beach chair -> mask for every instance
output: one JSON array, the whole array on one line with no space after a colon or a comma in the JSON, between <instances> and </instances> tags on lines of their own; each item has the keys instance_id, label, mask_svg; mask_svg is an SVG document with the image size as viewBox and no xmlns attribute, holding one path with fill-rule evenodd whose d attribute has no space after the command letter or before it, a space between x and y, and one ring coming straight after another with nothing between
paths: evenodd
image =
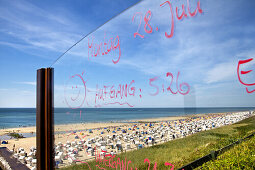
<instances>
[{"instance_id":1,"label":"beach chair","mask_svg":"<svg viewBox=\"0 0 255 170\"><path fill-rule=\"evenodd\" d=\"M80 145L75 145L74 147L77 151L81 151L81 147L78 146Z\"/></svg>"},{"instance_id":2,"label":"beach chair","mask_svg":"<svg viewBox=\"0 0 255 170\"><path fill-rule=\"evenodd\" d=\"M132 149L131 148L131 146L128 142L126 145L126 150Z\"/></svg>"},{"instance_id":3,"label":"beach chair","mask_svg":"<svg viewBox=\"0 0 255 170\"><path fill-rule=\"evenodd\" d=\"M112 149L114 149L115 148L113 143L109 143L108 146Z\"/></svg>"},{"instance_id":4,"label":"beach chair","mask_svg":"<svg viewBox=\"0 0 255 170\"><path fill-rule=\"evenodd\" d=\"M152 146L152 139L150 140L148 140L148 145L151 146Z\"/></svg>"},{"instance_id":5,"label":"beach chair","mask_svg":"<svg viewBox=\"0 0 255 170\"><path fill-rule=\"evenodd\" d=\"M142 143L141 145L140 143L138 146L138 149L142 149L143 147Z\"/></svg>"},{"instance_id":6,"label":"beach chair","mask_svg":"<svg viewBox=\"0 0 255 170\"><path fill-rule=\"evenodd\" d=\"M38 159L33 159L32 162L32 166L36 166L37 160Z\"/></svg>"},{"instance_id":7,"label":"beach chair","mask_svg":"<svg viewBox=\"0 0 255 170\"><path fill-rule=\"evenodd\" d=\"M98 143L95 143L97 149L99 149L101 146L101 144L97 142Z\"/></svg>"},{"instance_id":8,"label":"beach chair","mask_svg":"<svg viewBox=\"0 0 255 170\"><path fill-rule=\"evenodd\" d=\"M61 160L65 157L64 156L63 152L60 152L56 155L59 156Z\"/></svg>"},{"instance_id":9,"label":"beach chair","mask_svg":"<svg viewBox=\"0 0 255 170\"><path fill-rule=\"evenodd\" d=\"M60 164L62 161L61 157L59 156L55 156L55 160L56 164Z\"/></svg>"},{"instance_id":10,"label":"beach chair","mask_svg":"<svg viewBox=\"0 0 255 170\"><path fill-rule=\"evenodd\" d=\"M108 144L111 143L111 140L109 139L108 138L106 143Z\"/></svg>"},{"instance_id":11,"label":"beach chair","mask_svg":"<svg viewBox=\"0 0 255 170\"><path fill-rule=\"evenodd\" d=\"M120 150L122 151L122 145L120 144L116 144L117 151Z\"/></svg>"},{"instance_id":12,"label":"beach chair","mask_svg":"<svg viewBox=\"0 0 255 170\"><path fill-rule=\"evenodd\" d=\"M82 147L83 146L83 142L82 141L78 141L77 145L78 143L78 146Z\"/></svg>"},{"instance_id":13,"label":"beach chair","mask_svg":"<svg viewBox=\"0 0 255 170\"><path fill-rule=\"evenodd\" d=\"M75 141L71 143L71 146L75 146L76 145L76 141Z\"/></svg>"},{"instance_id":14,"label":"beach chair","mask_svg":"<svg viewBox=\"0 0 255 170\"><path fill-rule=\"evenodd\" d=\"M30 152L28 155L28 157L36 158L35 157L35 156L34 152Z\"/></svg>"},{"instance_id":15,"label":"beach chair","mask_svg":"<svg viewBox=\"0 0 255 170\"><path fill-rule=\"evenodd\" d=\"M72 164L74 161L72 158L68 157L68 162Z\"/></svg>"},{"instance_id":16,"label":"beach chair","mask_svg":"<svg viewBox=\"0 0 255 170\"><path fill-rule=\"evenodd\" d=\"M20 148L18 149L19 153L22 151L24 151L24 148Z\"/></svg>"},{"instance_id":17,"label":"beach chair","mask_svg":"<svg viewBox=\"0 0 255 170\"><path fill-rule=\"evenodd\" d=\"M25 156L26 154L26 152L25 151L21 151L20 154L21 156Z\"/></svg>"},{"instance_id":18,"label":"beach chair","mask_svg":"<svg viewBox=\"0 0 255 170\"><path fill-rule=\"evenodd\" d=\"M15 153L13 156L13 157L18 159L19 157L19 153Z\"/></svg>"},{"instance_id":19,"label":"beach chair","mask_svg":"<svg viewBox=\"0 0 255 170\"><path fill-rule=\"evenodd\" d=\"M87 150L87 152L88 156L92 156L93 155L92 151L93 152L91 148Z\"/></svg>"}]
</instances>

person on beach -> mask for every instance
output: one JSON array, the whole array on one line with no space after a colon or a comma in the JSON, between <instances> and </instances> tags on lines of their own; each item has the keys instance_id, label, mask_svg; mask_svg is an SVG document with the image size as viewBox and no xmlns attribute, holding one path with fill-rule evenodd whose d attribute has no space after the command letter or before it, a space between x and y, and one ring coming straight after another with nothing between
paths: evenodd
<instances>
[{"instance_id":1,"label":"person on beach","mask_svg":"<svg viewBox=\"0 0 255 170\"><path fill-rule=\"evenodd\" d=\"M14 154L15 147L15 143L13 146L13 152Z\"/></svg>"}]
</instances>

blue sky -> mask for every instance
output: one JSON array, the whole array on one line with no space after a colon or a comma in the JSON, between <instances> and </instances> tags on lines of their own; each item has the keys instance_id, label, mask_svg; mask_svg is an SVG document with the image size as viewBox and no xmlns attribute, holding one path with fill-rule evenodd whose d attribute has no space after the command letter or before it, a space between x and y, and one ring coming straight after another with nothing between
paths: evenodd
<instances>
[{"instance_id":1,"label":"blue sky","mask_svg":"<svg viewBox=\"0 0 255 170\"><path fill-rule=\"evenodd\" d=\"M245 86L238 81L237 72L238 61L255 57L255 13L254 9L255 5L254 1L214 1L204 0L200 2L203 13L198 13L192 18L188 13L186 0L171 1L174 14L174 33L172 38L165 38L165 31L170 35L171 24L170 6L159 6L166 1L145 0L126 11L103 26L78 44L57 62L53 66L55 70L55 107L92 107L98 106L105 107L127 107L131 105L135 107L186 107L190 106L204 107L209 106L213 107L222 106L255 106L254 101L255 92L248 94ZM64 1L60 3L49 1L6 1L0 0L0 55L1 59L0 66L1 75L0 92L0 107L35 107L35 92L36 70L42 67L49 67L58 56L86 34L126 8L137 2L136 0L128 1ZM121 56L119 62L114 65L113 60L117 61L119 54L119 49L112 50L106 55L99 55L95 57L88 57L88 40L93 40L94 45L104 42L105 34L107 39L119 37L119 46L121 50ZM136 82L132 84L136 89L134 96L110 98L109 93L104 99L95 100L98 89L107 86L129 85L132 80ZM186 82L190 87L189 93L185 95L171 93L165 89L170 83L170 77L166 77L167 71L173 74L173 83L171 87L173 91L177 90L175 85L178 72L179 72L179 83ZM149 9L152 14L149 22L153 30L151 34L144 32L144 17ZM132 23L132 18L136 12L142 13L142 23L139 31L145 38L134 37L139 21L139 14ZM177 21L175 11L176 7L180 8L183 3L188 17ZM255 70L246 75L241 75L244 82L255 83ZM250 70L255 68L255 59L249 63L239 67L243 70ZM149 85L149 79L159 77L152 83L159 86L159 93L155 96L151 96L157 89ZM189 0L192 12L196 8L197 0ZM86 91L80 78L78 74L86 81ZM250 86L248 90L254 90L255 86ZM160 31L155 31L158 26ZM188 89L183 86L184 91ZM165 88L163 93L163 83Z\"/></svg>"}]
</instances>

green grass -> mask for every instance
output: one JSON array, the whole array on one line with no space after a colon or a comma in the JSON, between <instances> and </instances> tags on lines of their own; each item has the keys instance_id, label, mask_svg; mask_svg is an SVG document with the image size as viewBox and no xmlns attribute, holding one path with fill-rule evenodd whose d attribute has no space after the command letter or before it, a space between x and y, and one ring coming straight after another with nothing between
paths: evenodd
<instances>
[{"instance_id":1,"label":"green grass","mask_svg":"<svg viewBox=\"0 0 255 170\"><path fill-rule=\"evenodd\" d=\"M24 138L22 134L16 133L10 133L7 135L17 139L20 138Z\"/></svg>"},{"instance_id":2,"label":"green grass","mask_svg":"<svg viewBox=\"0 0 255 170\"><path fill-rule=\"evenodd\" d=\"M241 170L246 169L248 170L255 169L255 137L252 137L252 138L245 141L231 149L227 151L219 156L218 156L216 160L210 161L206 163L201 167L197 168L198 169L212 170L217 169L239 169Z\"/></svg>"},{"instance_id":3,"label":"green grass","mask_svg":"<svg viewBox=\"0 0 255 170\"><path fill-rule=\"evenodd\" d=\"M255 115L238 123L218 128L215 129L194 134L185 138L179 139L174 140L163 144L154 146L147 148L142 149L120 154L115 157L119 158L125 162L125 157L128 163L129 159L132 163L129 164L129 169L131 166L134 170L135 167L140 170L148 169L148 162L144 163L144 159L149 159L151 164L150 169L153 169L153 164L157 163L157 170L171 169L165 166L165 162L173 164L175 169L191 162L209 153L213 150L217 150L243 137L255 132ZM97 169L96 164L106 169L116 169L114 168L109 168L104 165L100 164L94 160L88 162L92 170ZM88 166L85 164L81 164L77 165L73 165L62 169L70 170L73 169L88 169ZM117 162L117 158L113 159Z\"/></svg>"}]
</instances>

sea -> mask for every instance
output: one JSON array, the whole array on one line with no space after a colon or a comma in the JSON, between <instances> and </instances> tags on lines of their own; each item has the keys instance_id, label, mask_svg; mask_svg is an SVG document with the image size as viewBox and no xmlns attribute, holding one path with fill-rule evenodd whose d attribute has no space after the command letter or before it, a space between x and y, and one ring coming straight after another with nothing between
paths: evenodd
<instances>
[{"instance_id":1,"label":"sea","mask_svg":"<svg viewBox=\"0 0 255 170\"><path fill-rule=\"evenodd\" d=\"M244 111L255 110L255 107L203 107L201 108L84 108L80 109L58 108L54 108L54 121L55 125L60 124L90 123L97 122L125 122L133 120L152 118L166 117L173 116L182 116L196 114L216 113ZM36 108L0 108L0 129L35 126L36 124Z\"/></svg>"}]
</instances>

